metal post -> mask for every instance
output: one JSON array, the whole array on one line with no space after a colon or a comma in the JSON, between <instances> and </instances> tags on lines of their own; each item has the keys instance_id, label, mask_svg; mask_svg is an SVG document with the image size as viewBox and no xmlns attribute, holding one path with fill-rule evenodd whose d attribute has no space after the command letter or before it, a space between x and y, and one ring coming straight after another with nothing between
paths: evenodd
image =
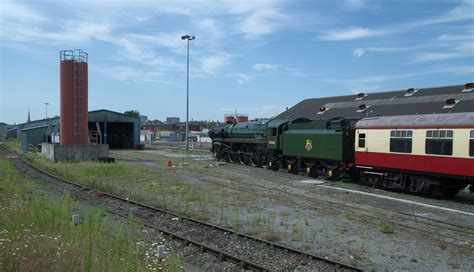
<instances>
[{"instance_id":1,"label":"metal post","mask_svg":"<svg viewBox=\"0 0 474 272\"><path fill-rule=\"evenodd\" d=\"M185 134L186 150L186 154L188 153L189 147L189 44L190 40L194 40L196 36L187 35L185 35L180 38L183 40L187 40L187 86L186 105L186 124L185 129L186 127Z\"/></svg>"},{"instance_id":2,"label":"metal post","mask_svg":"<svg viewBox=\"0 0 474 272\"><path fill-rule=\"evenodd\" d=\"M187 91L186 110L186 128L185 134L186 148L186 152L188 152L189 146L189 134L188 136L189 130L189 39L187 39Z\"/></svg>"},{"instance_id":3,"label":"metal post","mask_svg":"<svg viewBox=\"0 0 474 272\"><path fill-rule=\"evenodd\" d=\"M44 105L45 105L46 117L45 117L47 120L48 116L48 110L47 112L49 103L45 102Z\"/></svg>"}]
</instances>

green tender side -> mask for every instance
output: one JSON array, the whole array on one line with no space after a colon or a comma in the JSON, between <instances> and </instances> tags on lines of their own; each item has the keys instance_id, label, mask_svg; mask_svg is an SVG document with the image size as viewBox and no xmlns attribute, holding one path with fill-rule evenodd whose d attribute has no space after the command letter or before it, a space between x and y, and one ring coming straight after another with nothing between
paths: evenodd
<instances>
[{"instance_id":1,"label":"green tender side","mask_svg":"<svg viewBox=\"0 0 474 272\"><path fill-rule=\"evenodd\" d=\"M343 132L339 131L323 129L293 129L289 128L289 130L283 133L283 155L286 156L308 158L329 160L342 161L343 159Z\"/></svg>"}]
</instances>

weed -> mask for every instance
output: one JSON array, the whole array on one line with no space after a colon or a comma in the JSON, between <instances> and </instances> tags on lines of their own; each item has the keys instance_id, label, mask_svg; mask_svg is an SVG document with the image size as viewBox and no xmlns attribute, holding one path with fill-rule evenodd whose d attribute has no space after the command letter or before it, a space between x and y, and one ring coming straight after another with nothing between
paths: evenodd
<instances>
[{"instance_id":1,"label":"weed","mask_svg":"<svg viewBox=\"0 0 474 272\"><path fill-rule=\"evenodd\" d=\"M381 222L379 225L379 230L381 233L388 234L392 234L394 233L394 229L393 226L388 223L384 222Z\"/></svg>"},{"instance_id":2,"label":"weed","mask_svg":"<svg viewBox=\"0 0 474 272\"><path fill-rule=\"evenodd\" d=\"M9 271L26 270L40 271L44 270L53 271L77 270L84 271L121 271L125 270L142 271L152 268L161 269L159 260L153 256L145 257L144 252L149 245L142 241L141 230L142 226L135 224L132 217L125 221L115 221L111 225L103 209L91 208L74 208L75 204L70 195L66 191L59 201L42 194L29 190L35 186L31 181L25 179L8 161L0 159L0 190L2 194L0 201L1 206L6 208L0 210L0 218L2 218L2 231L0 235L2 246L0 257L3 261L1 270ZM80 215L81 221L80 225L74 225L71 220L72 212Z\"/></svg>"},{"instance_id":3,"label":"weed","mask_svg":"<svg viewBox=\"0 0 474 272\"><path fill-rule=\"evenodd\" d=\"M250 224L250 226L256 228L260 227L260 226L262 222L262 217L260 213L256 215L251 219Z\"/></svg>"},{"instance_id":4,"label":"weed","mask_svg":"<svg viewBox=\"0 0 474 272\"><path fill-rule=\"evenodd\" d=\"M352 221L352 220L356 220L357 218L354 213L350 212L345 212L344 215L345 218Z\"/></svg>"},{"instance_id":5,"label":"weed","mask_svg":"<svg viewBox=\"0 0 474 272\"><path fill-rule=\"evenodd\" d=\"M272 242L276 242L281 240L281 238L278 234L272 233L266 233L262 235L262 238L265 240Z\"/></svg>"}]
</instances>

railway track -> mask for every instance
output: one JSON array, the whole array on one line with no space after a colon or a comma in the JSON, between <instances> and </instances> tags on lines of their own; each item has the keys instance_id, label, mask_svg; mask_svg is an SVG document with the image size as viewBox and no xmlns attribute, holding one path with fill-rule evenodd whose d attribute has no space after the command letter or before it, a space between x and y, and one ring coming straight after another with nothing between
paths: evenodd
<instances>
[{"instance_id":1,"label":"railway track","mask_svg":"<svg viewBox=\"0 0 474 272\"><path fill-rule=\"evenodd\" d=\"M328 259L322 256L307 253L275 243L267 241L232 230L188 217L169 211L151 206L76 183L56 176L34 166L10 150L0 144L0 154L9 159L11 163L28 176L48 182L71 192L75 197L83 199L103 208L108 212L118 216L127 218L132 214L134 219L148 227L156 229L173 239L181 241L187 245L191 245L199 248L201 252L205 252L216 256L221 262L231 262L237 265L241 269L260 271L288 270L319 271L363 271L351 265Z\"/></svg>"},{"instance_id":2,"label":"railway track","mask_svg":"<svg viewBox=\"0 0 474 272\"><path fill-rule=\"evenodd\" d=\"M417 231L433 237L439 237L449 241L457 241L460 243L466 242L460 237L454 237L444 232L449 231L456 231L470 235L474 235L474 228L457 224L454 222L448 222L431 218L384 208L380 207L369 210L358 206L357 208L350 204L342 203L331 200L326 200L307 194L304 195L290 192L286 190L253 183L248 186L245 184L236 188L234 184L230 185L219 181L218 185L227 188L255 194L254 190L257 186L263 192L270 190L277 192L281 195L288 195L301 201L305 201L312 204L317 203L316 207L322 207L338 212L344 211L353 213L359 216L372 220L377 220L386 222L390 224L396 225L404 229ZM201 174L195 174L195 177L204 182L208 182L207 177ZM389 217L387 219L386 212L392 213L401 217L396 219ZM217 182L213 181L214 185Z\"/></svg>"},{"instance_id":3,"label":"railway track","mask_svg":"<svg viewBox=\"0 0 474 272\"><path fill-rule=\"evenodd\" d=\"M445 225L445 227L452 227L466 230L474 234L474 227L466 226L454 223L427 217L422 215L419 215L407 212L394 210L379 207L376 209L380 209L385 212L389 212L400 215L405 216L407 221L413 220L415 217L419 219L434 223ZM309 201L313 201L321 203L329 208L342 208L346 210L351 210L356 211L352 205L338 202L330 200L323 200L317 197L310 197L306 195L302 195L293 193L283 190L272 188L273 191L277 191L285 194L305 199ZM431 206L435 208L445 209L447 211L451 210L458 213L471 216L474 213L467 211L460 209L455 209L447 207L440 205L432 205L419 202L420 206ZM353 191L357 193L368 195L377 195L372 193L366 193L362 191L352 190L348 190L340 187L326 186L323 185L323 187L333 190L339 190L348 192ZM403 199L399 199L395 197L385 197L394 201L405 202L407 203L410 202ZM263 189L267 190L270 189L263 185L252 184L252 185ZM287 174L284 172L276 172L282 174ZM418 202L412 201L412 202L418 204ZM372 217L372 216L366 215Z\"/></svg>"}]
</instances>

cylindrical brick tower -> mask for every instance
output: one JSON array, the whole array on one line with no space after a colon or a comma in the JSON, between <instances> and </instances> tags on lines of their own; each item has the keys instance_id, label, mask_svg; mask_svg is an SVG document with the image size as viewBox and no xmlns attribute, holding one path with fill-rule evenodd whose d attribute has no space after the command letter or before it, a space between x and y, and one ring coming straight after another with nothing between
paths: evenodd
<instances>
[{"instance_id":1,"label":"cylindrical brick tower","mask_svg":"<svg viewBox=\"0 0 474 272\"><path fill-rule=\"evenodd\" d=\"M60 51L60 139L60 145L75 145L88 144L88 54L79 49L67 50Z\"/></svg>"}]
</instances>

